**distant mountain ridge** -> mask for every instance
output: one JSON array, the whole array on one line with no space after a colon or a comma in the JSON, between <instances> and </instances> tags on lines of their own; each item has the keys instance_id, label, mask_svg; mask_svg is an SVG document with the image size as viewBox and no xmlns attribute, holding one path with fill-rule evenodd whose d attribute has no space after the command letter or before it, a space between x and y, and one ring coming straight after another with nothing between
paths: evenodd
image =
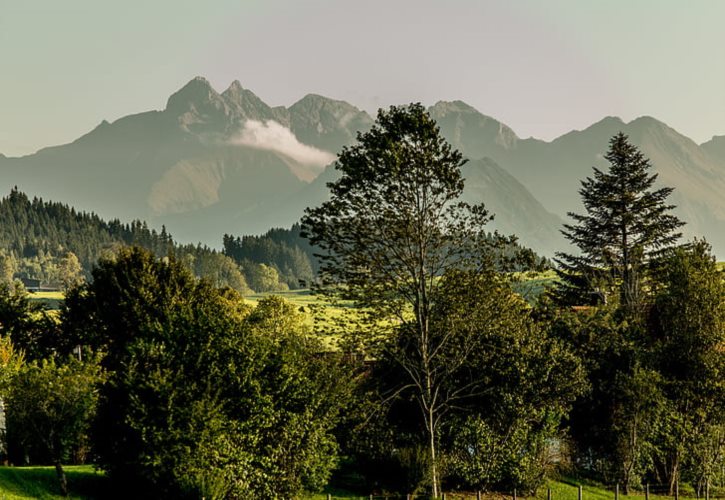
<instances>
[{"instance_id":1,"label":"distant mountain ridge","mask_svg":"<svg viewBox=\"0 0 725 500\"><path fill-rule=\"evenodd\" d=\"M711 157L714 161L718 162L722 165L725 164L725 136L714 136L711 140L704 143L701 146Z\"/></svg>"},{"instance_id":2,"label":"distant mountain ridge","mask_svg":"<svg viewBox=\"0 0 725 500\"><path fill-rule=\"evenodd\" d=\"M325 184L337 176L329 165L344 146L354 143L356 134L368 130L374 118L351 104L310 93L289 107L271 107L236 80L220 94L204 78L196 77L170 96L165 109L126 116L112 123L104 122L72 143L46 148L22 158L0 157L0 193L16 185L30 194L61 200L105 217L148 220L156 228L164 224L180 241L199 241L219 247L223 233L256 234L275 226L288 227L298 219L305 207L318 204L328 196ZM725 146L725 137L716 137L700 146L656 119L644 116L628 123L610 116L583 130L570 132L552 141L519 138L511 128L461 101L440 102L428 108L447 140L471 160L463 172L468 181L465 196L469 201L484 202L496 216L494 228L520 236L522 243L548 255L566 245L558 231L567 212L581 210L578 194L580 180L591 174L591 166L606 167L602 157L613 134L622 131L650 157L662 184L676 187L673 200L681 217L688 222L687 236L706 235L720 255L725 255Z\"/></svg>"},{"instance_id":3,"label":"distant mountain ridge","mask_svg":"<svg viewBox=\"0 0 725 500\"><path fill-rule=\"evenodd\" d=\"M489 117L457 119L456 124L466 123L462 131L442 125L443 133L451 143L462 151L488 151L491 157L524 185L545 207L561 217L565 217L567 212L580 212L582 208L578 193L581 180L592 174L592 167L607 168L607 162L603 157L611 137L621 131L650 159L659 184L676 188L670 200L678 207L674 211L688 224L683 230L685 237L706 236L718 254L725 255L725 141L718 137L701 146L663 123L651 117L644 116L626 123L617 117L607 117L583 130L570 132L550 142L512 137L506 128L495 135L496 125ZM470 134L471 123L486 125L486 129L475 135Z\"/></svg>"}]
</instances>

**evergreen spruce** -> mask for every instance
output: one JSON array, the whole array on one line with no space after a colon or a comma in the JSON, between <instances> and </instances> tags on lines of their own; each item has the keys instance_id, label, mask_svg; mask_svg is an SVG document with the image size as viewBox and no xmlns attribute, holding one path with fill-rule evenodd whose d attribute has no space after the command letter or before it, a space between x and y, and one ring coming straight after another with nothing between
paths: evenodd
<instances>
[{"instance_id":1,"label":"evergreen spruce","mask_svg":"<svg viewBox=\"0 0 725 500\"><path fill-rule=\"evenodd\" d=\"M642 286L648 266L666 250L674 245L681 235L676 229L685 224L669 212L675 207L665 202L674 189L669 187L653 189L658 174L650 174L651 162L620 132L611 139L609 150L605 156L611 167L606 173L594 167L594 176L584 179L580 191L586 214L567 213L575 222L564 226L563 235L580 250L578 254L556 253L561 283L556 292L561 302L572 305L585 305L594 302L607 302L614 296L624 310L634 311L642 304Z\"/></svg>"}]
</instances>

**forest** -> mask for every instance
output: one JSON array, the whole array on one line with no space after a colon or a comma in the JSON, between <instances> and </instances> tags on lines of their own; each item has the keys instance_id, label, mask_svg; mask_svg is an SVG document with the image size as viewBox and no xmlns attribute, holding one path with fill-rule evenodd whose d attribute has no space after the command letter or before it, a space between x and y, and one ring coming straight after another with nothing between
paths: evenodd
<instances>
[{"instance_id":1,"label":"forest","mask_svg":"<svg viewBox=\"0 0 725 500\"><path fill-rule=\"evenodd\" d=\"M200 244L183 244L176 242L163 226L160 232L149 228L146 222L138 221L123 223L116 219L106 222L93 213L79 212L65 204L31 198L14 188L0 203L0 280L9 283L16 279L34 279L51 288L61 289L80 280L90 278L93 267L100 258L113 254L125 246L138 246L148 250L158 257L173 255L188 266L195 275L209 280L218 286L228 286L242 293L279 291L309 286L316 271L316 261L309 243L299 236L299 225L288 229L272 229L262 236L223 237L223 249L219 251Z\"/></svg>"},{"instance_id":2,"label":"forest","mask_svg":"<svg viewBox=\"0 0 725 500\"><path fill-rule=\"evenodd\" d=\"M65 467L71 464L95 464L120 498L299 498L334 487L361 496L436 498L455 492L533 495L551 478L562 477L617 486L625 496L654 486L674 497L682 487L698 497L725 491L725 278L705 238L684 242L679 231L686 222L672 214L672 187L660 186L649 159L621 132L601 147L610 168L592 170L579 189L582 206L561 230L571 246L550 262L516 243L516 237L487 230L493 216L484 205L462 202L464 156L447 143L423 105L413 104L380 110L373 126L339 154L328 201L307 209L298 225L257 236L223 236L223 251L175 243L171 236L136 222L126 225L13 192L0 203L0 392L5 415L4 456L13 465L54 465L60 494L72 494ZM321 302L343 312L318 327L326 308L303 309L271 293L252 306L244 294L310 287ZM59 311L48 311L34 301L17 280L26 276L62 284L66 294ZM517 292L520 283L551 266L558 278L532 301Z\"/></svg>"}]
</instances>

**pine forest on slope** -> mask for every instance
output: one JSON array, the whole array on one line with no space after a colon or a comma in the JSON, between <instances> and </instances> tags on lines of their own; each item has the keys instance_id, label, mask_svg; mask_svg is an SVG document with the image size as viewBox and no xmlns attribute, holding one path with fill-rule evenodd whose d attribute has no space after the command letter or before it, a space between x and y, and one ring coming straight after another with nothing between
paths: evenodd
<instances>
[{"instance_id":1,"label":"pine forest on slope","mask_svg":"<svg viewBox=\"0 0 725 500\"><path fill-rule=\"evenodd\" d=\"M100 257L113 256L121 247L132 245L143 247L159 257L174 256L185 264L198 276L208 279L216 286L228 286L242 293L278 291L299 287L313 279L316 268L312 250L307 241L301 238L299 227L272 230L261 236L223 237L225 251L221 252L203 245L178 244L164 227L158 232L139 220L124 224L117 219L105 221L93 213L80 212L67 205L35 198L31 200L24 193L14 190L0 201L0 284L17 279L34 279L45 285L56 287L66 286L81 278L89 278Z\"/></svg>"}]
</instances>

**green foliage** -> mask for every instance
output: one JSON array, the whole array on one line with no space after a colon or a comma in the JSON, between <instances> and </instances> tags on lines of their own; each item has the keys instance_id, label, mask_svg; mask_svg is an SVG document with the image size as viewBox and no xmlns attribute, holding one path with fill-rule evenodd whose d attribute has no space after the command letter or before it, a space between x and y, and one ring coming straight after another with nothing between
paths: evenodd
<instances>
[{"instance_id":1,"label":"green foliage","mask_svg":"<svg viewBox=\"0 0 725 500\"><path fill-rule=\"evenodd\" d=\"M281 283L279 274L274 267L263 264L257 264L246 261L243 265L249 283L253 290L257 292L266 292L283 291L288 289L287 283Z\"/></svg>"},{"instance_id":2,"label":"green foliage","mask_svg":"<svg viewBox=\"0 0 725 500\"><path fill-rule=\"evenodd\" d=\"M611 166L606 173L594 167L594 177L583 180L580 191L586 214L568 213L576 224L566 224L563 235L578 248L580 254L557 253L561 281L558 292L561 300L571 305L583 305L599 301L608 302L614 297L621 306L631 311L642 308L647 264L674 244L681 235L676 230L685 223L669 213L674 206L666 204L666 200L672 192L672 188L651 189L657 178L657 174L649 174L651 164L623 133L619 133L610 140L610 147L605 157Z\"/></svg>"},{"instance_id":3,"label":"green foliage","mask_svg":"<svg viewBox=\"0 0 725 500\"><path fill-rule=\"evenodd\" d=\"M660 279L663 285L658 291L651 316L652 330L658 340L656 365L664 380L663 389L669 404L663 427L657 443L661 453L656 465L661 474L673 481L683 476L702 488L706 480L713 479L723 462L725 421L725 289L723 276L710 252L710 247L703 241L696 241L690 248L677 250L666 260Z\"/></svg>"},{"instance_id":4,"label":"green foliage","mask_svg":"<svg viewBox=\"0 0 725 500\"><path fill-rule=\"evenodd\" d=\"M725 284L706 243L697 241L689 247L676 249L663 257L651 281L654 297L645 322L629 320L609 307L601 307L563 315L553 320L555 331L573 344L586 365L591 391L575 403L570 422L578 466L608 482L619 481L625 489L639 486L645 481L668 482L670 491L674 491L677 481L690 480L701 491L708 480L713 485L722 480L717 473L723 461L723 413L725 356L722 349L725 341Z\"/></svg>"},{"instance_id":5,"label":"green foliage","mask_svg":"<svg viewBox=\"0 0 725 500\"><path fill-rule=\"evenodd\" d=\"M17 374L23 366L25 361L23 352L16 349L13 344L9 336L4 335L0 337L0 400L4 400L7 396L12 386L12 382Z\"/></svg>"},{"instance_id":6,"label":"green foliage","mask_svg":"<svg viewBox=\"0 0 725 500\"><path fill-rule=\"evenodd\" d=\"M23 351L30 360L45 358L52 353L58 336L58 326L56 321L41 304L31 301L29 295L22 286L17 282L10 285L0 282L0 336L9 336L15 347Z\"/></svg>"},{"instance_id":7,"label":"green foliage","mask_svg":"<svg viewBox=\"0 0 725 500\"><path fill-rule=\"evenodd\" d=\"M454 337L453 349L464 354L448 389L456 397L450 397L452 419L446 430L450 442L448 446L452 480L460 482L464 487L480 489L502 488L534 491L551 465L549 455L553 440L559 437L559 425L575 399L585 388L584 372L578 359L565 344L550 335L545 325L537 325L530 316L528 305L514 293L503 279L494 273L487 275L455 272L444 276L442 286L445 300L434 309L434 330ZM455 368L454 364L448 361L446 369Z\"/></svg>"},{"instance_id":8,"label":"green foliage","mask_svg":"<svg viewBox=\"0 0 725 500\"><path fill-rule=\"evenodd\" d=\"M0 285L5 284L12 284L14 277L17 272L18 266L17 260L14 255L3 248L0 248Z\"/></svg>"},{"instance_id":9,"label":"green foliage","mask_svg":"<svg viewBox=\"0 0 725 500\"><path fill-rule=\"evenodd\" d=\"M9 439L19 443L25 455L39 457L52 461L56 466L62 494L67 494L67 482L61 463L71 459L71 455L83 445L90 420L95 412L98 396L98 386L102 379L99 365L95 359L83 363L72 358L60 363L51 358L25 365L12 381L6 404L8 435Z\"/></svg>"},{"instance_id":10,"label":"green foliage","mask_svg":"<svg viewBox=\"0 0 725 500\"><path fill-rule=\"evenodd\" d=\"M313 248L300 234L300 225L295 225L290 229L273 229L260 236L253 236L249 235L235 238L230 235L223 235L224 254L232 258L241 266L253 269L253 265L265 264L273 267L279 275L279 279L291 289L304 288L310 285L314 280L318 265ZM254 288L259 292L265 290Z\"/></svg>"},{"instance_id":11,"label":"green foliage","mask_svg":"<svg viewBox=\"0 0 725 500\"><path fill-rule=\"evenodd\" d=\"M101 260L92 280L69 296L64 314L71 336L106 353L103 363L110 370L109 379L102 390L94 440L103 467L118 481L154 491L163 496L258 497L292 497L304 488L319 489L326 483L337 456L337 446L332 433L347 397L348 379L335 357L321 356L322 347L308 337L304 319L291 305L277 298L262 299L254 310L234 292L214 289L208 282L195 280L184 266L172 259L159 261L149 253L137 248L122 251L115 259Z\"/></svg>"},{"instance_id":12,"label":"green foliage","mask_svg":"<svg viewBox=\"0 0 725 500\"><path fill-rule=\"evenodd\" d=\"M195 276L206 279L216 288L227 287L231 288L243 294L249 294L253 292L247 282L247 280L240 267L230 258L223 254L212 251L199 246L195 247L190 245L181 247L177 250L176 254L180 256L185 265L193 272Z\"/></svg>"},{"instance_id":13,"label":"green foliage","mask_svg":"<svg viewBox=\"0 0 725 500\"><path fill-rule=\"evenodd\" d=\"M404 397L417 406L417 411L406 409L409 441L406 446L414 450L424 445L429 452L427 483L436 497L440 483L438 445L441 429L451 409L480 389L483 379L464 378L466 361L483 337L477 328L438 310L454 304L447 288L459 271L492 277L491 269L509 258L506 254L514 240L486 234L483 228L490 218L483 205L471 206L460 201L464 183L460 168L466 161L442 137L434 121L419 103L379 111L377 120L369 132L358 135L358 144L343 149L335 166L342 176L330 185L331 199L318 207L308 209L302 221L303 232L320 251L320 277L323 285L316 289L333 300L350 300L365 312L370 325L366 339L355 337L342 345L359 346L362 352L375 352L375 343L382 341L377 354L396 375L386 375L380 394L386 399Z\"/></svg>"},{"instance_id":14,"label":"green foliage","mask_svg":"<svg viewBox=\"0 0 725 500\"><path fill-rule=\"evenodd\" d=\"M649 355L644 343L645 332L641 326L623 321L612 307L602 307L580 312L566 312L552 319L552 332L572 345L584 364L590 389L575 402L571 414L569 426L574 445L575 465L607 482L619 482L626 489L637 485L651 458L651 439L655 432L662 405L662 397L659 393L658 374L652 370Z\"/></svg>"},{"instance_id":15,"label":"green foliage","mask_svg":"<svg viewBox=\"0 0 725 500\"><path fill-rule=\"evenodd\" d=\"M491 271L485 274L451 271L440 279L441 291L431 317L431 340L439 351L435 368L448 374L437 387L437 397L445 403L441 420L440 448L443 484L466 490L517 489L534 491L552 467L552 453L560 435L559 425L575 399L585 388L584 372L577 357L564 344L531 318L527 304L513 292L503 277ZM372 485L376 478L383 486L399 491L412 491L430 483L430 475L415 473L422 461L407 460L420 451L425 430L420 424L417 391L414 385L400 386L398 380L407 380L410 363L406 360L414 355L415 345L402 333L385 351L373 370L368 389L371 403L380 415L353 437L354 451Z\"/></svg>"},{"instance_id":16,"label":"green foliage","mask_svg":"<svg viewBox=\"0 0 725 500\"><path fill-rule=\"evenodd\" d=\"M38 198L30 199L23 193L14 188L9 195L0 201L0 248L5 249L19 260L26 260L28 267L24 274L28 277L48 279L48 276L37 275L43 271L43 262L49 258L60 257L72 251L87 274L97 259L107 251L112 250L120 245L138 244L151 249L159 255L164 255L174 246L170 236L163 230L159 233L148 228L145 222L135 221L130 224L123 224L116 219L106 223L93 213L78 212L64 204L44 201Z\"/></svg>"},{"instance_id":17,"label":"green foliage","mask_svg":"<svg viewBox=\"0 0 725 500\"><path fill-rule=\"evenodd\" d=\"M227 286L243 293L250 291L238 265L217 251L201 245L177 245L164 227L160 232L149 228L145 222L135 221L125 225L117 220L105 221L91 213L79 212L64 204L44 201L38 198L31 200L24 194L15 189L0 202L0 283L12 281L12 277L40 279L42 283L69 286L77 283L81 277L90 277L92 268L98 259L114 255L121 247L135 245L145 248L160 258L174 253L177 258L187 263L196 275L208 279L217 286Z\"/></svg>"}]
</instances>

